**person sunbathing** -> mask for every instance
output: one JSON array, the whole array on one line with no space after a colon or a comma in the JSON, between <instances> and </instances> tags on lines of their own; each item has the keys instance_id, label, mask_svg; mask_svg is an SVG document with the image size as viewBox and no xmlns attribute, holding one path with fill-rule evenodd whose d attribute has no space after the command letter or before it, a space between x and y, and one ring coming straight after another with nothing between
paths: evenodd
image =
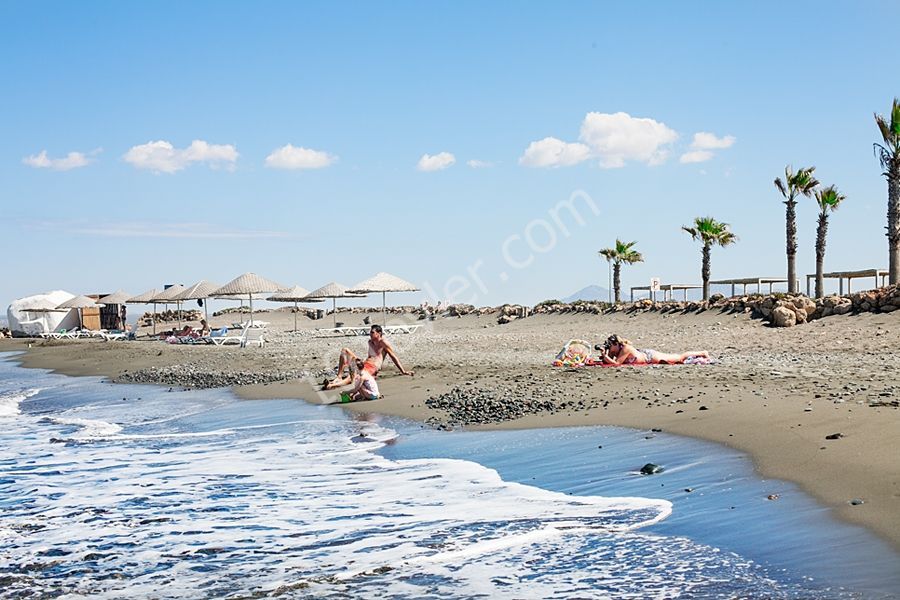
<instances>
[{"instance_id":1,"label":"person sunbathing","mask_svg":"<svg viewBox=\"0 0 900 600\"><path fill-rule=\"evenodd\" d=\"M709 358L709 353L705 351L690 351L678 354L672 353L665 353L650 349L644 349L640 350L634 347L629 340L613 335L605 341L602 357L603 363L618 365L653 364L682 364L689 358Z\"/></svg>"}]
</instances>

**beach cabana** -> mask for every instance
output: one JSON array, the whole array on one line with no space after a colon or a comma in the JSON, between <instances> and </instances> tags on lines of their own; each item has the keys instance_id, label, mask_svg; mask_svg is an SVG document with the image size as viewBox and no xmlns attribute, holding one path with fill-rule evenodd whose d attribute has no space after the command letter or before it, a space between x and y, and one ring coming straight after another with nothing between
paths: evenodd
<instances>
[{"instance_id":1,"label":"beach cabana","mask_svg":"<svg viewBox=\"0 0 900 600\"><path fill-rule=\"evenodd\" d=\"M386 293L391 292L408 292L421 291L415 285L389 273L381 272L374 276L353 286L349 291L351 293L361 294L376 293L381 292L383 297L383 317L384 323L386 326Z\"/></svg>"},{"instance_id":2,"label":"beach cabana","mask_svg":"<svg viewBox=\"0 0 900 600\"><path fill-rule=\"evenodd\" d=\"M131 294L120 289L120 290L106 296L100 298L96 301L98 305L107 306L117 306L125 304L133 295ZM117 308L117 321L120 316L120 311ZM121 324L122 329L126 328L123 321Z\"/></svg>"},{"instance_id":3,"label":"beach cabana","mask_svg":"<svg viewBox=\"0 0 900 600\"><path fill-rule=\"evenodd\" d=\"M336 298L359 298L363 295L350 293L347 287L339 283L331 282L309 293L306 297L310 301L318 301L330 298L333 302L333 322L336 328Z\"/></svg>"},{"instance_id":4,"label":"beach cabana","mask_svg":"<svg viewBox=\"0 0 900 600\"><path fill-rule=\"evenodd\" d=\"M224 296L240 297L246 294L250 305L250 325L253 326L253 296L271 293L284 289L282 285L253 273L249 272L240 276L215 291L210 295L215 297Z\"/></svg>"},{"instance_id":5,"label":"beach cabana","mask_svg":"<svg viewBox=\"0 0 900 600\"><path fill-rule=\"evenodd\" d=\"M161 293L155 288L126 300L126 304L153 304L153 313L155 316L156 303L153 299ZM155 318L152 319L153 335L156 335Z\"/></svg>"},{"instance_id":6,"label":"beach cabana","mask_svg":"<svg viewBox=\"0 0 900 600\"><path fill-rule=\"evenodd\" d=\"M202 280L188 287L183 291L175 296L175 300L179 301L198 300L204 300L204 312L207 323L209 322L208 305L206 301L212 294L215 291L221 287L219 284Z\"/></svg>"},{"instance_id":7,"label":"beach cabana","mask_svg":"<svg viewBox=\"0 0 900 600\"><path fill-rule=\"evenodd\" d=\"M60 309L77 309L79 317L79 329L82 329L83 321L82 312L84 308L94 308L101 305L95 300L83 295L78 295L60 304L55 308Z\"/></svg>"},{"instance_id":8,"label":"beach cabana","mask_svg":"<svg viewBox=\"0 0 900 600\"><path fill-rule=\"evenodd\" d=\"M323 302L324 300L320 299L308 298L309 292L300 286L293 286L295 287L280 291L267 298L268 301L281 302L293 302L294 306L294 331L297 332L297 310L299 302Z\"/></svg>"}]
</instances>

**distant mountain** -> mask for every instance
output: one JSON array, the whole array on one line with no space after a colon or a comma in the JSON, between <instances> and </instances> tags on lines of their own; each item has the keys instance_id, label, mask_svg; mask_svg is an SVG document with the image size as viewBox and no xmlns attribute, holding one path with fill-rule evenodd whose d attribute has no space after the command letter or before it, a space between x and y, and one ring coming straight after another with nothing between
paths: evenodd
<instances>
[{"instance_id":1,"label":"distant mountain","mask_svg":"<svg viewBox=\"0 0 900 600\"><path fill-rule=\"evenodd\" d=\"M569 303L578 300L607 302L610 297L609 289L595 285L590 285L562 299L563 302Z\"/></svg>"}]
</instances>

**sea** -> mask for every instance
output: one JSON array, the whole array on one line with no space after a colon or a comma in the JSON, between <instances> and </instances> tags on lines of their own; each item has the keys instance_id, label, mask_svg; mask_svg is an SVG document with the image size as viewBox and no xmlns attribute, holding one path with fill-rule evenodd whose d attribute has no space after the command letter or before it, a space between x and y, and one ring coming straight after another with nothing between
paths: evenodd
<instances>
[{"instance_id":1,"label":"sea","mask_svg":"<svg viewBox=\"0 0 900 600\"><path fill-rule=\"evenodd\" d=\"M15 353L0 354L0 598L894 598L900 590L900 555L868 531L839 521L790 483L757 477L746 455L717 445L659 432L606 427L588 427L506 431L435 431L413 422L291 400L241 400L226 389L200 390L108 383L97 377L71 377L18 366ZM650 462L663 468L659 474L641 475L641 467Z\"/></svg>"}]
</instances>

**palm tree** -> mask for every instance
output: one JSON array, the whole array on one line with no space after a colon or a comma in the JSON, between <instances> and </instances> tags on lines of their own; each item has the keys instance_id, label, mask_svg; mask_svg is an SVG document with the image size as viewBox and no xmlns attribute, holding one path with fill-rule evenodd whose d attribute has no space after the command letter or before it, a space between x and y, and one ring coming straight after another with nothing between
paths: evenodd
<instances>
[{"instance_id":1,"label":"palm tree","mask_svg":"<svg viewBox=\"0 0 900 600\"><path fill-rule=\"evenodd\" d=\"M824 261L829 212L835 211L846 197L838 191L836 187L833 185L815 192L815 198L820 210L818 218L818 223L816 239L816 279L815 294L818 299L824 295Z\"/></svg>"},{"instance_id":2,"label":"palm tree","mask_svg":"<svg viewBox=\"0 0 900 600\"><path fill-rule=\"evenodd\" d=\"M785 169L785 179L777 178L773 181L776 187L785 199L786 211L786 246L788 271L787 276L789 293L797 293L796 261L797 245L796 210L796 199L798 195L811 196L819 183L813 176L816 167L801 168L795 173L789 164Z\"/></svg>"},{"instance_id":3,"label":"palm tree","mask_svg":"<svg viewBox=\"0 0 900 600\"><path fill-rule=\"evenodd\" d=\"M702 266L703 300L708 300L709 296L710 264L710 250L713 245L727 246L737 241L737 237L729 229L729 224L716 221L711 217L695 217L693 227L683 226L682 229L691 235L694 240L700 240L703 245L702 252Z\"/></svg>"},{"instance_id":4,"label":"palm tree","mask_svg":"<svg viewBox=\"0 0 900 600\"><path fill-rule=\"evenodd\" d=\"M612 262L614 274L613 280L614 290L614 297L615 303L620 303L620 273L622 264L633 264L644 260L642 254L633 249L637 241L625 243L616 238L614 247L600 250L598 254L606 258L607 262Z\"/></svg>"},{"instance_id":5,"label":"palm tree","mask_svg":"<svg viewBox=\"0 0 900 600\"><path fill-rule=\"evenodd\" d=\"M891 285L900 283L900 100L894 98L889 121L882 115L875 114L875 120L881 134L884 143L874 143L875 151L879 158L883 173L888 183L887 235L889 244L889 281Z\"/></svg>"}]
</instances>

